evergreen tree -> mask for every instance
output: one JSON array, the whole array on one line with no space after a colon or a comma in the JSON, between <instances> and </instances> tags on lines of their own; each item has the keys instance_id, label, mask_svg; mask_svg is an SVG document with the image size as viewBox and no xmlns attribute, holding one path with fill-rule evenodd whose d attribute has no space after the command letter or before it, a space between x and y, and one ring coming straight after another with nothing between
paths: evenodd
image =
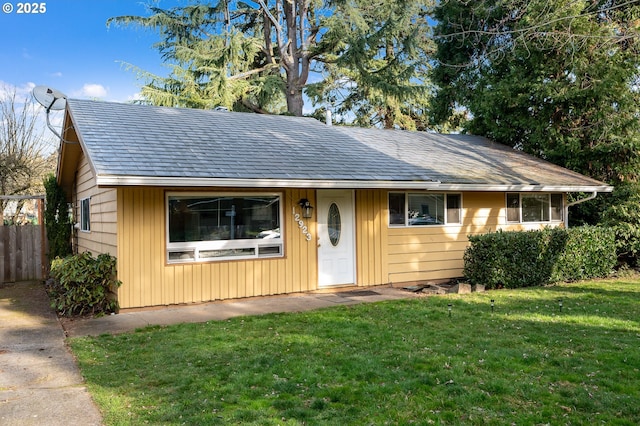
<instances>
[{"instance_id":1,"label":"evergreen tree","mask_svg":"<svg viewBox=\"0 0 640 426\"><path fill-rule=\"evenodd\" d=\"M230 109L302 115L304 89L315 104L335 103L337 113L359 124L422 129L426 127L428 88L426 84L426 73L432 46L426 15L432 0L411 2L348 0L259 0L251 2L220 0L212 5L198 4L166 10L155 7L150 8L150 16L122 16L109 19L108 25L132 25L157 30L161 41L155 45L172 71L168 77L155 76L133 66L146 81L141 93L147 102L160 105L205 108L224 106ZM322 80L308 86L309 75L314 71Z\"/></svg>"},{"instance_id":2,"label":"evergreen tree","mask_svg":"<svg viewBox=\"0 0 640 426\"><path fill-rule=\"evenodd\" d=\"M429 0L419 0L410 2L390 0L340 0L334 2L335 9L333 15L324 22L328 30L324 37L337 47L322 56L324 80L309 86L307 91L314 104L330 104L337 114L362 126L381 126L387 128L395 127L424 130L427 126L427 110L430 91L427 76L431 55L434 49L427 17L433 2Z\"/></svg>"},{"instance_id":3,"label":"evergreen tree","mask_svg":"<svg viewBox=\"0 0 640 426\"><path fill-rule=\"evenodd\" d=\"M206 108L214 106L243 107L258 112L280 112L285 101L288 113L301 116L303 107L303 89L307 82L311 63L318 54L320 22L326 13L321 0L275 0L267 4L262 0L256 0L257 7L241 1L221 0L213 5L198 4L166 10L155 7L150 8L151 16L122 16L109 19L107 24L136 25L157 30L162 40L156 45L165 60L172 66L172 73L167 79L141 72L148 82L141 93L153 104L188 106Z\"/></svg>"},{"instance_id":4,"label":"evergreen tree","mask_svg":"<svg viewBox=\"0 0 640 426\"><path fill-rule=\"evenodd\" d=\"M568 0L485 0L474 2L450 0L440 3L434 12L438 23L434 31L438 50L433 78L439 89L434 104L434 118L440 122L461 107L467 108L472 118L467 124L467 130L547 159L555 163L615 185L637 180L640 175L639 66L640 2Z\"/></svg>"}]
</instances>

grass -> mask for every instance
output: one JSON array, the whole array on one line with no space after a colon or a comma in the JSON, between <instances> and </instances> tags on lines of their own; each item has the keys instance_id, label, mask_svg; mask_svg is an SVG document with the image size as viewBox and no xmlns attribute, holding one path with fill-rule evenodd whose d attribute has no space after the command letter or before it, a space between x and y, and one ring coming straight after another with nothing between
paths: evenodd
<instances>
[{"instance_id":1,"label":"grass","mask_svg":"<svg viewBox=\"0 0 640 426\"><path fill-rule=\"evenodd\" d=\"M430 297L339 307L310 312L237 318L227 321L148 328L127 334L70 340L89 389L103 413L106 425L152 424L177 425L253 424L257 425L312 424L322 425L443 424L554 424L595 424L640 425L640 350L640 279L624 279L616 281L587 282L530 289L493 291L481 294ZM490 307L490 299L496 300L493 312Z\"/></svg>"}]
</instances>

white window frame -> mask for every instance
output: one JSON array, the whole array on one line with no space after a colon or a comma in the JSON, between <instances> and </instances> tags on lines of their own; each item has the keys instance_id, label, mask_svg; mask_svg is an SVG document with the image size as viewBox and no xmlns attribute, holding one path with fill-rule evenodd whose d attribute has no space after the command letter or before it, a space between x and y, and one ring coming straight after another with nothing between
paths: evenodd
<instances>
[{"instance_id":1,"label":"white window frame","mask_svg":"<svg viewBox=\"0 0 640 426\"><path fill-rule=\"evenodd\" d=\"M391 228L428 228L447 226L458 226L462 225L463 219L463 194L458 192L427 192L405 191L389 191L388 194L387 206L389 214L387 222L387 226ZM443 195L444 205L444 223L438 224L429 224L409 225L409 195ZM392 194L404 194L404 224L392 224L391 219L390 198ZM459 195L460 205L458 209L460 221L458 222L448 222L448 211L447 200L449 195Z\"/></svg>"},{"instance_id":2,"label":"white window frame","mask_svg":"<svg viewBox=\"0 0 640 426\"><path fill-rule=\"evenodd\" d=\"M79 212L80 220L80 230L83 232L91 232L91 197L87 197L80 200ZM86 213L85 210L85 203L86 205Z\"/></svg>"},{"instance_id":3,"label":"white window frame","mask_svg":"<svg viewBox=\"0 0 640 426\"><path fill-rule=\"evenodd\" d=\"M284 197L282 193L249 192L166 192L165 197L165 221L166 231L165 246L166 260L168 264L174 264L254 259L277 258L284 257L284 218L283 211ZM248 198L253 196L260 197L270 196L278 197L279 207L278 211L280 228L279 237L262 239L262 238L206 241L176 242L170 242L169 215L169 201L171 197L189 197L191 196L200 198L213 197L237 197ZM182 253L191 258L172 258L172 254L178 255ZM261 249L265 251L277 249L277 253L260 253ZM221 254L207 256L206 253L214 254L217 250ZM243 253L250 250L254 253Z\"/></svg>"},{"instance_id":4,"label":"white window frame","mask_svg":"<svg viewBox=\"0 0 640 426\"><path fill-rule=\"evenodd\" d=\"M521 192L507 192L505 195L505 217L506 223L515 224L515 223L526 224L536 224L559 223L564 223L565 207L565 198L563 193L557 193ZM550 220L526 221L523 220L523 197L530 196L545 196L545 194L548 198L549 209L547 213ZM518 195L518 221L509 220L509 205L508 200L510 195ZM553 219L553 213L552 196L556 195L561 197L560 218Z\"/></svg>"}]
</instances>

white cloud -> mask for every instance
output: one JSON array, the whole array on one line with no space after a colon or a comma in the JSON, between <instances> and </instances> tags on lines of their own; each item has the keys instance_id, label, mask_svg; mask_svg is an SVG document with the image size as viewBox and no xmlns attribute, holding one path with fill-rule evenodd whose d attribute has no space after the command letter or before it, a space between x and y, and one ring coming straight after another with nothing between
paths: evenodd
<instances>
[{"instance_id":1,"label":"white cloud","mask_svg":"<svg viewBox=\"0 0 640 426\"><path fill-rule=\"evenodd\" d=\"M36 85L32 82L25 83L20 86L16 86L12 84L0 80L0 100L7 100L15 94L16 98L20 100L31 96L31 92Z\"/></svg>"},{"instance_id":2,"label":"white cloud","mask_svg":"<svg viewBox=\"0 0 640 426\"><path fill-rule=\"evenodd\" d=\"M51 77L58 78L62 77L63 76L62 72L56 72L51 74Z\"/></svg>"},{"instance_id":3,"label":"white cloud","mask_svg":"<svg viewBox=\"0 0 640 426\"><path fill-rule=\"evenodd\" d=\"M135 94L128 96L126 102L135 102L144 99L141 94L140 92L135 93Z\"/></svg>"},{"instance_id":4,"label":"white cloud","mask_svg":"<svg viewBox=\"0 0 640 426\"><path fill-rule=\"evenodd\" d=\"M81 92L82 96L93 98L103 98L107 96L107 89L103 86L99 84L95 84L87 83L83 87Z\"/></svg>"}]
</instances>

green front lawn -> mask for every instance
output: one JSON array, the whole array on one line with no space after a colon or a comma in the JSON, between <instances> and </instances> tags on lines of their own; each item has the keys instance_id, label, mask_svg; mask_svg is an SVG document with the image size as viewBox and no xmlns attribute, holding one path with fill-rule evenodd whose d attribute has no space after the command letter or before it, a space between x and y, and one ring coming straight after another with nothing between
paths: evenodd
<instances>
[{"instance_id":1,"label":"green front lawn","mask_svg":"<svg viewBox=\"0 0 640 426\"><path fill-rule=\"evenodd\" d=\"M180 425L247 424L266 425L289 424L363 425L398 424L553 424L640 424L640 279L582 283L458 296L437 296L332 308L311 312L238 318L226 321L150 328L124 335L72 339L71 343L90 391L103 412L106 425L143 424ZM489 300L496 300L493 313Z\"/></svg>"}]
</instances>

